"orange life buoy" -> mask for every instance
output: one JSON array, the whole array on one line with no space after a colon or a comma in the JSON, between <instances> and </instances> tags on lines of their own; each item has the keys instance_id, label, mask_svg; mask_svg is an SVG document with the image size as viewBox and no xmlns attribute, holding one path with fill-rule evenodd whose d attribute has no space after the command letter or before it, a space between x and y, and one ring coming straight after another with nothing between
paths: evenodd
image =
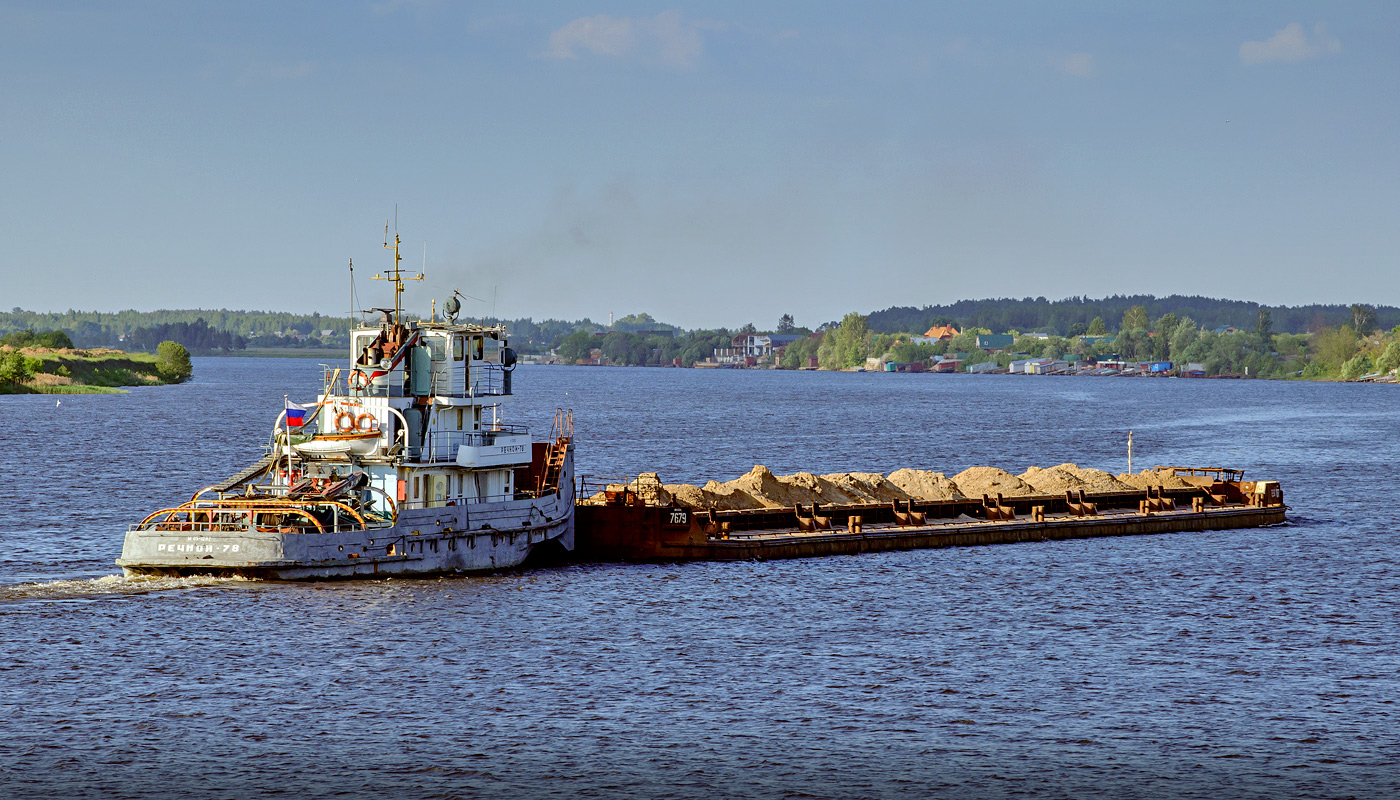
<instances>
[{"instance_id":1,"label":"orange life buoy","mask_svg":"<svg viewBox=\"0 0 1400 800\"><path fill-rule=\"evenodd\" d=\"M370 381L367 373L359 369L355 369L350 373L349 382L351 388L358 390L362 390L368 387Z\"/></svg>"},{"instance_id":2,"label":"orange life buoy","mask_svg":"<svg viewBox=\"0 0 1400 800\"><path fill-rule=\"evenodd\" d=\"M336 428L339 433L347 433L354 430L356 424L354 415L349 411L340 411L336 417Z\"/></svg>"},{"instance_id":3,"label":"orange life buoy","mask_svg":"<svg viewBox=\"0 0 1400 800\"><path fill-rule=\"evenodd\" d=\"M355 428L361 432L369 432L377 429L378 425L377 419L374 415L367 413L362 413L355 418Z\"/></svg>"}]
</instances>

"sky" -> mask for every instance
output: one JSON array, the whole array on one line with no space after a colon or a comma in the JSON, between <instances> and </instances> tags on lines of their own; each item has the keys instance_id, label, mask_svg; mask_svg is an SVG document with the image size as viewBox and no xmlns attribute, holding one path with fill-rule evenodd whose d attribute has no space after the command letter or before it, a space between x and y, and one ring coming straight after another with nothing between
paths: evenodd
<instances>
[{"instance_id":1,"label":"sky","mask_svg":"<svg viewBox=\"0 0 1400 800\"><path fill-rule=\"evenodd\" d=\"M970 298L1182 293L1291 305L1317 302L1400 304L1400 92L1400 2L1258 2L603 2L87 2L0 0L0 307L43 311L181 308L265 309L343 315L350 309L350 260L361 307L392 303L385 284L368 279L393 264L382 240L396 218L406 267L428 275L405 292L405 307L421 312L459 288L470 316L579 319L641 313L687 328L774 324L783 313L812 328L846 313Z\"/></svg>"}]
</instances>

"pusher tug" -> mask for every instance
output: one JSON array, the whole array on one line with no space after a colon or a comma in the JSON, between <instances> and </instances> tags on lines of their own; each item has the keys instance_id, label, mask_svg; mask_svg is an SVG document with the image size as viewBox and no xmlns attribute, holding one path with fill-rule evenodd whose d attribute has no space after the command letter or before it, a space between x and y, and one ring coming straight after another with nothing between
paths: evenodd
<instances>
[{"instance_id":1,"label":"pusher tug","mask_svg":"<svg viewBox=\"0 0 1400 800\"><path fill-rule=\"evenodd\" d=\"M399 238L394 234L394 270L376 278L394 281L395 308L384 310L381 326L351 331L351 367L325 370L323 394L305 408L289 403L275 424L268 455L233 477L197 492L188 503L155 512L128 530L118 563L127 575L223 574L276 579L344 578L484 571L515 567L539 549L574 549L574 502L572 413L558 410L548 442L534 442L525 426L503 424L500 410L511 396L515 354L506 345L505 328L455 322L461 305L454 295L445 303L446 321L404 321L400 300L405 279L422 279L400 271Z\"/></svg>"}]
</instances>

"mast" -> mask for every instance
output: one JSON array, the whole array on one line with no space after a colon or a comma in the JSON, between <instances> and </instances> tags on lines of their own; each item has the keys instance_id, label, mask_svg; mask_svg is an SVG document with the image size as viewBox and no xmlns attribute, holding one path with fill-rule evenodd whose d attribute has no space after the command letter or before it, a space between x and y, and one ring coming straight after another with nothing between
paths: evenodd
<instances>
[{"instance_id":1,"label":"mast","mask_svg":"<svg viewBox=\"0 0 1400 800\"><path fill-rule=\"evenodd\" d=\"M394 241L391 247L388 242L388 224L386 220L386 226L384 248L394 251L394 266L392 271L387 270L382 274L371 277L376 280L389 280L394 282L395 294L394 324L403 324L402 313L401 296L404 290L403 281L408 280L423 280L425 276L422 272L415 275L406 275L400 268L401 257L400 252L400 238L396 229L394 233Z\"/></svg>"}]
</instances>

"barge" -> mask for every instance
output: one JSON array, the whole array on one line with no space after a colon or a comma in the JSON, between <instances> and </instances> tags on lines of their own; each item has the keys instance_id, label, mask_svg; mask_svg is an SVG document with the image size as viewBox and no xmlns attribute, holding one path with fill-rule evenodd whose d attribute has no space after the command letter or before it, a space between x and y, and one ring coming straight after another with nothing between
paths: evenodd
<instances>
[{"instance_id":1,"label":"barge","mask_svg":"<svg viewBox=\"0 0 1400 800\"><path fill-rule=\"evenodd\" d=\"M768 560L869 552L1262 527L1286 523L1286 507L1278 481L1244 481L1242 471L1230 469L1157 467L1177 475L1188 488L1151 487L1143 490L1055 495L995 496L934 501L911 500L851 505L796 504L792 507L725 511L654 502L661 494L645 480L613 481L583 478L576 515L577 559L603 561Z\"/></svg>"}]
</instances>

